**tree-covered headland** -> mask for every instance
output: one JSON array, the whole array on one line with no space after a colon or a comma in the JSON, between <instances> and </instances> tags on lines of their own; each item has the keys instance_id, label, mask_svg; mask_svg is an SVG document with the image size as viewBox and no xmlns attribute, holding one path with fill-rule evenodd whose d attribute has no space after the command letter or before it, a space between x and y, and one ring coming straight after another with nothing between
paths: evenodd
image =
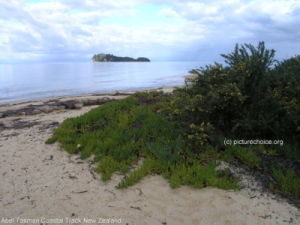
<instances>
[{"instance_id":1,"label":"tree-covered headland","mask_svg":"<svg viewBox=\"0 0 300 225\"><path fill-rule=\"evenodd\" d=\"M92 62L150 62L150 60L149 59L144 57L140 57L136 59L129 57L123 57L115 56L111 54L105 54L101 53L103 54L95 54L92 58Z\"/></svg>"}]
</instances>

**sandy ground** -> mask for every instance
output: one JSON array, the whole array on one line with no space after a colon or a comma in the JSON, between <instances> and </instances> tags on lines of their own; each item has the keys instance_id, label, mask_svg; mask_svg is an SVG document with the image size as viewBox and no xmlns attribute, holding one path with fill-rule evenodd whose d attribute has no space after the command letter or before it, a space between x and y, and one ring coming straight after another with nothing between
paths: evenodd
<instances>
[{"instance_id":1,"label":"sandy ground","mask_svg":"<svg viewBox=\"0 0 300 225\"><path fill-rule=\"evenodd\" d=\"M62 110L30 116L18 116L1 118L0 122L5 129L0 129L0 224L123 224L145 224L192 225L203 224L207 225L218 224L238 225L247 224L300 224L300 210L283 199L270 193L262 191L257 182L250 175L244 176L241 181L246 187L240 191L227 191L214 188L195 189L188 187L181 187L177 189L170 189L168 181L157 175L145 177L141 182L124 190L114 188L123 177L115 173L112 180L105 182L101 181L100 175L92 173L90 160L80 160L78 155L70 155L59 147L59 142L48 146L44 143L52 134L53 128L67 118L79 116L97 106L87 106L77 110ZM0 111L21 107L20 103L1 105Z\"/></svg>"}]
</instances>

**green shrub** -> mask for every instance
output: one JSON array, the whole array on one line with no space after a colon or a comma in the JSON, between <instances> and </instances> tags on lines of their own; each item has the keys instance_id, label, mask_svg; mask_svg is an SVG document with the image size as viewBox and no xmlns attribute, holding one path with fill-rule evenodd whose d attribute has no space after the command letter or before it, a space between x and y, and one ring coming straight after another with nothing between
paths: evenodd
<instances>
[{"instance_id":1,"label":"green shrub","mask_svg":"<svg viewBox=\"0 0 300 225\"><path fill-rule=\"evenodd\" d=\"M255 152L249 148L245 148L237 145L235 146L230 146L228 150L228 151L244 163L248 165L253 168L257 168L260 169L261 167L261 161Z\"/></svg>"},{"instance_id":2,"label":"green shrub","mask_svg":"<svg viewBox=\"0 0 300 225\"><path fill-rule=\"evenodd\" d=\"M300 197L300 179L297 179L295 175L294 171L290 170L285 173L283 171L273 168L272 171L273 174L272 174L280 189L282 191L286 193L290 193L296 196L296 197Z\"/></svg>"},{"instance_id":3,"label":"green shrub","mask_svg":"<svg viewBox=\"0 0 300 225\"><path fill-rule=\"evenodd\" d=\"M273 140L284 140L298 146L300 138L300 108L299 104L300 94L300 56L295 57L281 62L274 60L275 51L265 49L264 42L260 42L257 47L247 44L240 46L236 45L234 52L228 55L222 54L225 59L226 66L217 63L189 71L198 77L193 80L187 80L186 87L176 90L177 98L171 103L172 107L171 118L179 122L181 126L181 130L185 133L186 137L196 137L197 129L190 129L191 124L200 125L202 122L211 124L211 130L204 133L209 137L213 133L217 134L230 135L239 138L253 138ZM202 138L202 142L206 141L210 138ZM275 68L271 66L276 62Z\"/></svg>"},{"instance_id":4,"label":"green shrub","mask_svg":"<svg viewBox=\"0 0 300 225\"><path fill-rule=\"evenodd\" d=\"M270 72L275 50L266 50L262 41L257 48L246 44L240 48L237 44L234 52L228 55L222 54L227 64L226 67L218 63L190 71L191 74L198 75L194 81L190 81L189 88L185 88L178 91L179 95L174 108L174 113L178 114L177 118L187 122L187 124L199 124L203 121L209 123L218 130L222 130L223 132L232 133L237 136L243 135L248 137L259 136L264 136L270 130L269 126L273 121L264 114L270 111L265 105L265 99L263 99L267 90L267 74ZM261 124L264 125L263 130Z\"/></svg>"},{"instance_id":5,"label":"green shrub","mask_svg":"<svg viewBox=\"0 0 300 225\"><path fill-rule=\"evenodd\" d=\"M272 76L270 76L269 81L270 84L269 89L270 95L274 98L278 108L279 113L277 114L276 129L276 136L288 138L292 140L294 145L299 145L300 135L300 97L300 56L296 56L278 63L272 71Z\"/></svg>"},{"instance_id":6,"label":"green shrub","mask_svg":"<svg viewBox=\"0 0 300 225\"><path fill-rule=\"evenodd\" d=\"M275 163L270 160L280 157L285 168L289 163L297 172L300 159L300 101L300 55L280 62L274 60L275 51L265 49L264 42L260 42L257 47L247 44L241 46L237 45L231 54L221 54L225 59L225 66L219 63L192 70L189 72L197 77L193 80L186 80L185 88L176 89L176 97L171 103L170 120L177 124L187 143L192 149L195 154L203 152L201 146L207 143L214 144L220 150L225 150L221 155L223 160L232 161L234 157L253 168L262 169L271 172L270 166ZM253 146L245 148L238 146L230 146L221 144L225 137L232 140L236 139L253 140L279 140L283 145ZM296 181L300 176L296 172L293 177L289 175L289 179ZM180 178L174 177L175 182ZM210 125L205 127L200 125Z\"/></svg>"}]
</instances>

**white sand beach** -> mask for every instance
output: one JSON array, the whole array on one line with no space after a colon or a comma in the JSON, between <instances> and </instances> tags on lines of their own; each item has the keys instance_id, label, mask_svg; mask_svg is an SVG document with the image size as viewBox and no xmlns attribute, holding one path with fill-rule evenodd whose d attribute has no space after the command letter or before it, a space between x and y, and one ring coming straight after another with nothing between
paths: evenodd
<instances>
[{"instance_id":1,"label":"white sand beach","mask_svg":"<svg viewBox=\"0 0 300 225\"><path fill-rule=\"evenodd\" d=\"M124 176L115 174L111 180L106 182L101 181L100 175L92 172L92 165L90 160L80 160L78 155L70 155L60 147L59 143L46 146L45 141L52 135L53 129L63 122L66 118L79 116L98 105L69 110L64 109L35 115L23 115L0 118L0 224L98 224L159 225L163 224L174 225L214 225L273 224L300 224L300 209L278 196L263 190L250 174L242 177L242 182L246 187L240 191L224 190L213 188L195 189L184 186L177 189L171 189L167 180L158 175L148 176L136 185L120 191L114 187ZM37 104L46 100L39 100L32 103L27 103L0 104L0 111L19 108L29 104ZM99 96L85 96L64 98L69 99L100 98ZM103 97L119 99L127 96L108 96ZM173 88L166 88L160 90L169 91Z\"/></svg>"}]
</instances>

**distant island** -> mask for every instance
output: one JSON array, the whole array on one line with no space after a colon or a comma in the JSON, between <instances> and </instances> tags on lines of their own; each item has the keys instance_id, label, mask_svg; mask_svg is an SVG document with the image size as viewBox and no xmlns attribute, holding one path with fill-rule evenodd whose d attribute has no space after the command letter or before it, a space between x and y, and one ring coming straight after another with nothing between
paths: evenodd
<instances>
[{"instance_id":1,"label":"distant island","mask_svg":"<svg viewBox=\"0 0 300 225\"><path fill-rule=\"evenodd\" d=\"M144 57L140 57L136 59L129 57L123 57L115 56L111 54L105 54L101 53L103 54L95 54L92 58L92 62L150 62L150 60L149 59Z\"/></svg>"}]
</instances>

